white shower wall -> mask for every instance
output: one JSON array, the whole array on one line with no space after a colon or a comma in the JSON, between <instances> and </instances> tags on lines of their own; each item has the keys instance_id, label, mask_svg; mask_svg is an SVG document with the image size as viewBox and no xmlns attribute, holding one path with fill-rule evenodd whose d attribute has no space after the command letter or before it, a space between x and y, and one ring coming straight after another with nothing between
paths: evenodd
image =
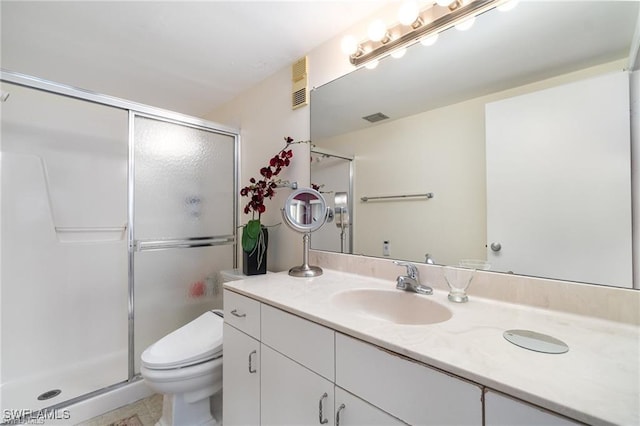
<instances>
[{"instance_id":1,"label":"white shower wall","mask_svg":"<svg viewBox=\"0 0 640 426\"><path fill-rule=\"evenodd\" d=\"M1 173L2 177L2 274L1 316L2 362L0 373L2 409L39 409L127 379L127 192L128 116L127 111L56 95L2 82L2 91L11 95L2 105ZM62 390L60 396L40 401L37 395L55 389ZM83 379L69 382L70 374Z\"/></svg>"}]
</instances>

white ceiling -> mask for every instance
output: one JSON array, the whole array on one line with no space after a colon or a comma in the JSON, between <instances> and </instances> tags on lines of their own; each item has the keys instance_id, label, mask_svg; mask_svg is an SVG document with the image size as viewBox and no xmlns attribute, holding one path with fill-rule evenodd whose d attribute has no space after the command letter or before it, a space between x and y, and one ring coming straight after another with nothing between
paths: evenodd
<instances>
[{"instance_id":1,"label":"white ceiling","mask_svg":"<svg viewBox=\"0 0 640 426\"><path fill-rule=\"evenodd\" d=\"M314 48L371 14L385 4L382 0L324 1L118 1L13 1L1 0L0 4L1 24L1 65L3 69L196 116L202 116L278 70L291 64Z\"/></svg>"}]
</instances>

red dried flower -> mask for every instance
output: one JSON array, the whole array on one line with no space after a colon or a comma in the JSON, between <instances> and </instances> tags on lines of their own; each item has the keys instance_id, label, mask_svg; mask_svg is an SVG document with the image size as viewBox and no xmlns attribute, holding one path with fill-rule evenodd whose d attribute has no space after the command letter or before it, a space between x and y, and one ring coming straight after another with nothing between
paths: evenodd
<instances>
[{"instance_id":1,"label":"red dried flower","mask_svg":"<svg viewBox=\"0 0 640 426\"><path fill-rule=\"evenodd\" d=\"M270 199L275 195L275 189L278 185L278 180L275 179L284 167L288 167L291 163L289 159L293 157L293 151L285 149L294 141L292 137L285 137L286 146L279 152L269 160L269 165L260 169L261 180L257 180L253 176L249 181L251 185L245 187L240 190L240 196L247 196L251 199L245 206L243 210L245 214L258 212L258 218L266 211L265 198Z\"/></svg>"}]
</instances>

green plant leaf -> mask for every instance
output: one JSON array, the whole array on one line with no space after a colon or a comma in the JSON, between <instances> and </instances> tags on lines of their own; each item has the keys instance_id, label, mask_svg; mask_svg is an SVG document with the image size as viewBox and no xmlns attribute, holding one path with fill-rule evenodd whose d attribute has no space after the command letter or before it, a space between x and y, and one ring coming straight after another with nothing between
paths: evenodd
<instances>
[{"instance_id":1,"label":"green plant leaf","mask_svg":"<svg viewBox=\"0 0 640 426\"><path fill-rule=\"evenodd\" d=\"M261 224L259 219L255 219L249 221L243 228L242 236L241 240L242 244L242 247L245 252L252 252L257 244L259 235L261 231Z\"/></svg>"},{"instance_id":2,"label":"green plant leaf","mask_svg":"<svg viewBox=\"0 0 640 426\"><path fill-rule=\"evenodd\" d=\"M253 238L257 239L258 235L261 231L261 224L259 219L252 219L254 220L249 220L246 226L246 230L251 238L253 239Z\"/></svg>"}]
</instances>

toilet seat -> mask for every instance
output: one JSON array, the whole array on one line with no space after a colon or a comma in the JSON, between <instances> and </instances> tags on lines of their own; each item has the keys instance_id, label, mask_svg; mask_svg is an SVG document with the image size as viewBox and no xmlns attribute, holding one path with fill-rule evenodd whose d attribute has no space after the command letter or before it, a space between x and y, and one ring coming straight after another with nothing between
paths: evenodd
<instances>
[{"instance_id":1,"label":"toilet seat","mask_svg":"<svg viewBox=\"0 0 640 426\"><path fill-rule=\"evenodd\" d=\"M150 346L142 353L141 358L142 365L146 368L152 370L168 370L190 366L208 361L222 356L223 320L216 312L221 312L218 310L206 312L187 324L167 335Z\"/></svg>"}]
</instances>

